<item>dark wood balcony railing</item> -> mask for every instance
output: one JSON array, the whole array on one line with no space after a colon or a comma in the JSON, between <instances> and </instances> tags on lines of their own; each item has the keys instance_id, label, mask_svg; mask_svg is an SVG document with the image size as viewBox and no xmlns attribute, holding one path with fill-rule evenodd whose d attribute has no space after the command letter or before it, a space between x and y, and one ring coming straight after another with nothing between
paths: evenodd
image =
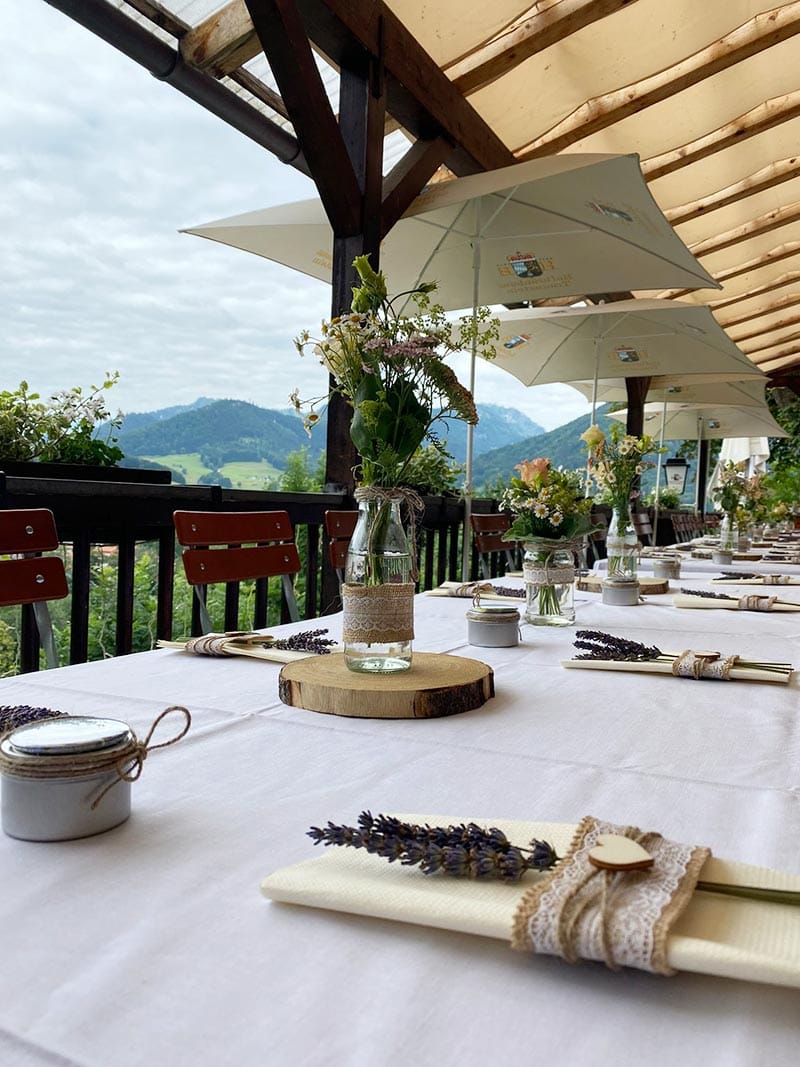
<instances>
[{"instance_id":1,"label":"dark wood balcony railing","mask_svg":"<svg viewBox=\"0 0 800 1067\"><path fill-rule=\"evenodd\" d=\"M53 510L60 539L70 549L71 585L69 663L81 663L89 657L91 558L93 546L109 546L116 550L116 609L113 624L113 655L124 655L134 650L134 570L137 546L145 541L158 558L153 638L172 639L176 548L172 516L175 510L288 510L305 565L297 584L302 589L301 612L307 620L339 610L338 583L328 557L324 520L325 511L356 507L351 498L336 494L294 494L222 489L218 486L186 486L0 475L0 509L43 507ZM427 589L460 576L463 503L445 498L426 498L420 536L420 589ZM23 609L20 631L20 670L36 670L39 660L38 636L29 611ZM283 602L279 618L268 619L266 583L255 592L253 625L260 628L287 619ZM225 629L237 629L238 589L225 591ZM496 502L479 499L472 504L476 512L496 511ZM195 611L191 631L200 632ZM502 570L499 558L493 565Z\"/></svg>"}]
</instances>

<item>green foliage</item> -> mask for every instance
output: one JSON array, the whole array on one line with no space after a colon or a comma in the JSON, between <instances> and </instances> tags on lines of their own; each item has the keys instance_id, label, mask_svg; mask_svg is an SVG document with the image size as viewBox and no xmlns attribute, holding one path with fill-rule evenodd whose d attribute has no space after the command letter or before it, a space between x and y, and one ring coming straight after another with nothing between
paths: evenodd
<instances>
[{"instance_id":1,"label":"green foliage","mask_svg":"<svg viewBox=\"0 0 800 1067\"><path fill-rule=\"evenodd\" d=\"M404 476L404 484L413 488L423 495L440 496L458 496L457 483L466 468L456 463L440 448L433 444L429 444L418 449L407 465Z\"/></svg>"},{"instance_id":2,"label":"green foliage","mask_svg":"<svg viewBox=\"0 0 800 1067\"><path fill-rule=\"evenodd\" d=\"M113 465L123 458L123 452L116 444L114 433L121 423L121 414L111 418L104 394L119 380L118 372L108 373L100 386L91 386L87 393L78 387L56 393L46 401L30 390L27 382L22 381L17 390L0 392L0 456L8 460L23 461L38 460L44 462ZM102 425L104 436L97 436Z\"/></svg>"},{"instance_id":3,"label":"green foliage","mask_svg":"<svg viewBox=\"0 0 800 1067\"><path fill-rule=\"evenodd\" d=\"M672 488L662 486L659 495L659 507L663 509L680 509L682 502L681 494ZM647 506L654 506L656 502L656 491L654 487L643 501Z\"/></svg>"},{"instance_id":4,"label":"green foliage","mask_svg":"<svg viewBox=\"0 0 800 1067\"><path fill-rule=\"evenodd\" d=\"M786 438L773 438L769 439L770 451L770 475L778 477L778 485L790 486L792 479L792 472L800 468L800 398L787 388L767 390L768 404L773 415L782 428L791 435ZM800 497L796 493L791 500L781 497L786 503L796 503Z\"/></svg>"},{"instance_id":5,"label":"green foliage","mask_svg":"<svg viewBox=\"0 0 800 1067\"><path fill-rule=\"evenodd\" d=\"M281 476L279 483L279 489L284 492L295 493L306 493L321 492L324 478L324 461L321 470L318 460L314 469L310 467L308 446L304 446L295 452L289 453L286 458L286 469Z\"/></svg>"}]
</instances>

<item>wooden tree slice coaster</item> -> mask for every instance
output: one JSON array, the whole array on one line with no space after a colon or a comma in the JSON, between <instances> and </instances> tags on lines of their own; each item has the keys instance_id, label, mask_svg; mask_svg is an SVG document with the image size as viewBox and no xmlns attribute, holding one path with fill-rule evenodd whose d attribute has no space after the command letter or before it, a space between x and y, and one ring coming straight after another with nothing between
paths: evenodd
<instances>
[{"instance_id":1,"label":"wooden tree slice coaster","mask_svg":"<svg viewBox=\"0 0 800 1067\"><path fill-rule=\"evenodd\" d=\"M670 588L668 579L640 575L638 579L642 595L653 595L670 592ZM602 593L602 575L586 575L577 579L577 589L585 591Z\"/></svg>"},{"instance_id":2,"label":"wooden tree slice coaster","mask_svg":"<svg viewBox=\"0 0 800 1067\"><path fill-rule=\"evenodd\" d=\"M414 652L410 670L384 675L352 672L346 668L342 653L307 658L285 665L279 676L279 697L284 704L312 711L343 716L386 719L445 717L478 708L494 695L493 671L488 665L476 660L449 655Z\"/></svg>"}]
</instances>

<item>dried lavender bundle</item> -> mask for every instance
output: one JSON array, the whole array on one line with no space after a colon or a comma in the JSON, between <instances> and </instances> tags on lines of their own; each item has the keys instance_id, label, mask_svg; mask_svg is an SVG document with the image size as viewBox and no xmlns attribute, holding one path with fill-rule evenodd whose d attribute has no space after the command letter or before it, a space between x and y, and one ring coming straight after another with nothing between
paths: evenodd
<instances>
[{"instance_id":1,"label":"dried lavender bundle","mask_svg":"<svg viewBox=\"0 0 800 1067\"><path fill-rule=\"evenodd\" d=\"M454 876L517 882L528 870L541 871L551 869L559 859L549 843L534 838L526 849L512 845L503 832L496 828L483 828L473 822L445 827L424 826L403 822L395 818L365 811L360 814L357 827L328 823L325 828L311 827L307 834L317 844L347 846L364 849L368 852L405 865L418 866L425 875L441 872Z\"/></svg>"},{"instance_id":2,"label":"dried lavender bundle","mask_svg":"<svg viewBox=\"0 0 800 1067\"><path fill-rule=\"evenodd\" d=\"M500 585L492 583L492 587L495 594L500 596L524 599L526 595L525 590L517 588Z\"/></svg>"},{"instance_id":3,"label":"dried lavender bundle","mask_svg":"<svg viewBox=\"0 0 800 1067\"><path fill-rule=\"evenodd\" d=\"M681 588L680 593L686 595L700 597L709 599L732 600L738 601L739 598L727 594Z\"/></svg>"},{"instance_id":4,"label":"dried lavender bundle","mask_svg":"<svg viewBox=\"0 0 800 1067\"><path fill-rule=\"evenodd\" d=\"M63 717L66 713L45 708L23 705L19 706L0 706L0 733L4 733L10 730L42 720L58 717Z\"/></svg>"},{"instance_id":5,"label":"dried lavender bundle","mask_svg":"<svg viewBox=\"0 0 800 1067\"><path fill-rule=\"evenodd\" d=\"M298 632L288 637L264 642L264 647L290 651L305 651L321 655L330 654L332 646L337 645L334 639L324 638L320 635L329 633L327 628L320 629Z\"/></svg>"},{"instance_id":6,"label":"dried lavender bundle","mask_svg":"<svg viewBox=\"0 0 800 1067\"><path fill-rule=\"evenodd\" d=\"M574 659L585 660L645 661L656 659L664 654L656 646L647 646L641 643L619 637L600 631L581 630L576 632L575 647L584 650L582 654L577 655Z\"/></svg>"}]
</instances>

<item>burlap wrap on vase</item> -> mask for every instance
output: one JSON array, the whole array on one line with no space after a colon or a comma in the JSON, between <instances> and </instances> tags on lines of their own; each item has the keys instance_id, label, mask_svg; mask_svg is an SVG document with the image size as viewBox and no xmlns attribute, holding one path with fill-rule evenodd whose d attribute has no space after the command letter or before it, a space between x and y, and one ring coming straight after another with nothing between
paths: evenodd
<instances>
[{"instance_id":1,"label":"burlap wrap on vase","mask_svg":"<svg viewBox=\"0 0 800 1067\"><path fill-rule=\"evenodd\" d=\"M371 585L363 585L344 583L342 587L343 617L343 642L373 644L410 641L414 638L413 617L415 583L394 583Z\"/></svg>"},{"instance_id":2,"label":"burlap wrap on vase","mask_svg":"<svg viewBox=\"0 0 800 1067\"><path fill-rule=\"evenodd\" d=\"M708 848L669 841L657 833L608 823L586 816L579 825L567 854L552 874L530 889L521 899L515 916L511 945L515 949L559 956L572 963L580 959L603 961L612 969L627 966L668 976L676 972L668 966L666 946L670 929L691 899L703 864L711 853ZM654 859L653 866L645 870L603 870L591 864L588 853L598 846L600 835L620 835L640 844Z\"/></svg>"}]
</instances>

